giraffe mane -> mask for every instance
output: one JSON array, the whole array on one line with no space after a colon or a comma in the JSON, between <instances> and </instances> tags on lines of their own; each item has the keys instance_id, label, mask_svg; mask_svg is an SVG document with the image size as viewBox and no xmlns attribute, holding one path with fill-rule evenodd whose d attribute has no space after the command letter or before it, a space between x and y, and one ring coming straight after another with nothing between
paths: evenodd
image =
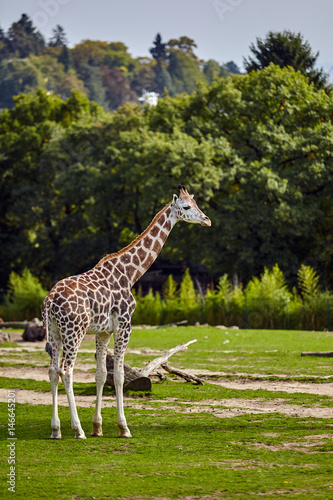
<instances>
[{"instance_id":1,"label":"giraffe mane","mask_svg":"<svg viewBox=\"0 0 333 500\"><path fill-rule=\"evenodd\" d=\"M169 202L163 209L157 213L151 222L145 230L139 235L128 245L122 249L117 252L109 254L103 257L94 267L96 267L109 260L115 257L117 257L121 255L129 250L134 246L136 245L138 241L142 239L150 230L162 213L164 213L171 204L173 202Z\"/></svg>"}]
</instances>

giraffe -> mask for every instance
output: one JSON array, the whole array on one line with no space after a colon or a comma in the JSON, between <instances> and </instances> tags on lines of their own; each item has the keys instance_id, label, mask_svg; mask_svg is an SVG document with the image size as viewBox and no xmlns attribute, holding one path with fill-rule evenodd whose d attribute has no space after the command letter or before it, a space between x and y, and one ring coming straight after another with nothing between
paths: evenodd
<instances>
[{"instance_id":1,"label":"giraffe","mask_svg":"<svg viewBox=\"0 0 333 500\"><path fill-rule=\"evenodd\" d=\"M116 253L110 254L101 259L95 267L82 274L66 278L56 283L44 301L42 312L47 342L45 348L51 358L49 375L52 391L53 412L51 421L52 439L61 439L60 421L58 415L58 382L61 377L67 396L71 417L71 425L75 433L75 438L85 439L85 434L81 426L76 407L73 389L73 371L77 353L83 338L87 332L96 335L96 405L93 420L92 436L102 436L102 423L101 408L103 388L106 380L106 357L109 340L114 334L114 377L117 407L117 422L120 432L119 436L125 438L132 437L125 418L123 403L124 356L131 332L131 319L136 303L131 291L133 286L154 262L174 225L181 220L191 223L198 223L204 226L211 226L211 221L200 209L184 185L179 185L180 195L173 195L173 199L157 214L147 228L130 244ZM63 352L60 364L61 349Z\"/></svg>"}]
</instances>

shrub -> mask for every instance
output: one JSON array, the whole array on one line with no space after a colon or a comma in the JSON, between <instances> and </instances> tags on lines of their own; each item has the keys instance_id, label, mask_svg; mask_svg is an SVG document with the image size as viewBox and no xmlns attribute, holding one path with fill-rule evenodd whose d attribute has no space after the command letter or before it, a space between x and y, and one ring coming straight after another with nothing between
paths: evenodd
<instances>
[{"instance_id":1,"label":"shrub","mask_svg":"<svg viewBox=\"0 0 333 500\"><path fill-rule=\"evenodd\" d=\"M321 292L319 288L319 277L314 269L309 266L302 265L297 273L298 281L298 285L302 299L302 303L299 309L299 328L305 327L306 328L316 330L321 330L327 327L327 300L330 294Z\"/></svg>"},{"instance_id":2,"label":"shrub","mask_svg":"<svg viewBox=\"0 0 333 500\"><path fill-rule=\"evenodd\" d=\"M135 311L133 316L132 323L135 324L140 324L157 325L161 323L162 311L162 306L161 297L159 293L154 294L150 288L148 294L144 296L139 292L138 294L133 293L137 303Z\"/></svg>"},{"instance_id":3,"label":"shrub","mask_svg":"<svg viewBox=\"0 0 333 500\"><path fill-rule=\"evenodd\" d=\"M248 319L248 326L251 328L281 328L285 327L284 321L286 312L286 301L290 299L291 295L289 291L283 274L276 263L271 271L266 268L260 278L256 277L252 278L245 289L245 293L247 305Z\"/></svg>"},{"instance_id":4,"label":"shrub","mask_svg":"<svg viewBox=\"0 0 333 500\"><path fill-rule=\"evenodd\" d=\"M0 315L10 321L30 320L35 317L41 317L41 308L44 300L48 292L41 285L37 277L33 276L28 269L25 268L21 276L13 272L10 275L8 289L8 293L5 297L5 305L1 306L0 311Z\"/></svg>"}]
</instances>

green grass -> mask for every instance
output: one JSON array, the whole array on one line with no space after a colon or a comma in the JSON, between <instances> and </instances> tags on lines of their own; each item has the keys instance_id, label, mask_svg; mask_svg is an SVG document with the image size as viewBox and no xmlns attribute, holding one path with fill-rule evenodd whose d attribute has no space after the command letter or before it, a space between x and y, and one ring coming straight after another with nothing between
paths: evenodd
<instances>
[{"instance_id":1,"label":"green grass","mask_svg":"<svg viewBox=\"0 0 333 500\"><path fill-rule=\"evenodd\" d=\"M127 350L142 349L142 354L126 353L125 361L133 366L142 367L148 361L154 358L156 354L144 353L145 349L161 351L161 353L182 342L186 342L195 338L199 341L190 346L188 351L182 352L171 358L170 363L175 366L181 368L191 367L199 372L203 370L220 371L232 375L236 373L275 375L285 375L291 377L332 376L332 358L301 357L301 351L333 351L333 334L329 332L254 330L223 330L210 327L180 327L149 330L138 330L134 329ZM0 363L7 363L1 366L8 366L12 359L14 367L18 361L28 366L48 366L49 360L48 354L40 350L34 353L27 351L22 353L0 353ZM95 362L94 353L78 352L77 363L90 363L94 369ZM95 349L95 340L93 336L87 336L80 348L85 349ZM109 348L113 347L112 339Z\"/></svg>"},{"instance_id":2,"label":"green grass","mask_svg":"<svg viewBox=\"0 0 333 500\"><path fill-rule=\"evenodd\" d=\"M88 440L75 440L70 425L70 416L68 407L59 407L63 438L59 441L49 440L52 406L19 404L19 389L47 392L51 402L50 383L26 379L0 377L0 388L17 389L16 420L16 494L6 491L5 475L9 472L8 456L7 403L0 404L0 447L3 458L0 469L3 474L0 498L80 500L124 499L129 500L167 499L218 500L279 499L285 495L298 500L319 499L333 499L333 398L307 393L289 393L282 391L230 389L207 383L203 387L177 381L153 383L151 394L129 392L125 394L125 411L133 439L119 440L116 422L116 409L108 406L102 410L104 437L90 438L96 384L74 383L74 391L79 396L90 396L91 408L78 407L78 413ZM146 353L145 349L164 351L180 343L196 338L198 342L169 360L173 366L225 372L229 378L238 378L241 373L277 379L282 375L316 381L318 377L332 376L332 359L300 357L302 351L333 350L333 334L323 332L301 332L261 330L226 330L188 327L151 330L133 330L128 350L141 349L141 354L126 354L126 362L139 366L158 355ZM292 405L302 408L332 408L332 419L291 417L281 413L257 413L221 418L227 401L231 399L235 408L241 408L241 400ZM44 366L47 375L48 355L42 351L18 353L0 353L1 366ZM78 363L94 364L94 353L80 353ZM114 391L105 387L104 401L114 402ZM95 347L94 337L88 337L82 345L82 349ZM60 394L65 391L60 383Z\"/></svg>"},{"instance_id":3,"label":"green grass","mask_svg":"<svg viewBox=\"0 0 333 500\"><path fill-rule=\"evenodd\" d=\"M280 498L281 492L302 499L316 498L327 499L333 497L332 462L333 443L326 436L332 433L333 420L288 418L282 415L249 415L231 418L222 418L202 413L189 414L176 413L172 408L168 409L165 402L164 408L149 410L127 410L128 423L135 437L129 440L119 440L117 436L115 409L104 410L104 436L100 438L89 438L84 441L76 441L68 424L69 418L69 408L60 408L63 437L61 441L49 441L51 408L43 405L35 406L16 404L16 436L17 482L15 498L57 498L61 499L180 498L187 496L230 499L247 498ZM83 429L90 430L93 409L79 408ZM0 410L1 421L6 422L6 405L2 404ZM7 457L6 441L2 441L2 456ZM1 498L10 498L10 493L4 489ZM6 437L6 428L1 428L2 436Z\"/></svg>"}]
</instances>

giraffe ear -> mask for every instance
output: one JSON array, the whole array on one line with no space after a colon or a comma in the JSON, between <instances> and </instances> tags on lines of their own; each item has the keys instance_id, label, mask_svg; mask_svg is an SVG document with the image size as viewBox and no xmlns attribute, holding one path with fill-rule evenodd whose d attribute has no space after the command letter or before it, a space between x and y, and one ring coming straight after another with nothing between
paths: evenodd
<instances>
[{"instance_id":1,"label":"giraffe ear","mask_svg":"<svg viewBox=\"0 0 333 500\"><path fill-rule=\"evenodd\" d=\"M195 198L194 197L194 195L190 195L191 199Z\"/></svg>"},{"instance_id":2,"label":"giraffe ear","mask_svg":"<svg viewBox=\"0 0 333 500\"><path fill-rule=\"evenodd\" d=\"M175 193L173 196L173 200L172 204L175 205L178 199L178 197Z\"/></svg>"}]
</instances>

